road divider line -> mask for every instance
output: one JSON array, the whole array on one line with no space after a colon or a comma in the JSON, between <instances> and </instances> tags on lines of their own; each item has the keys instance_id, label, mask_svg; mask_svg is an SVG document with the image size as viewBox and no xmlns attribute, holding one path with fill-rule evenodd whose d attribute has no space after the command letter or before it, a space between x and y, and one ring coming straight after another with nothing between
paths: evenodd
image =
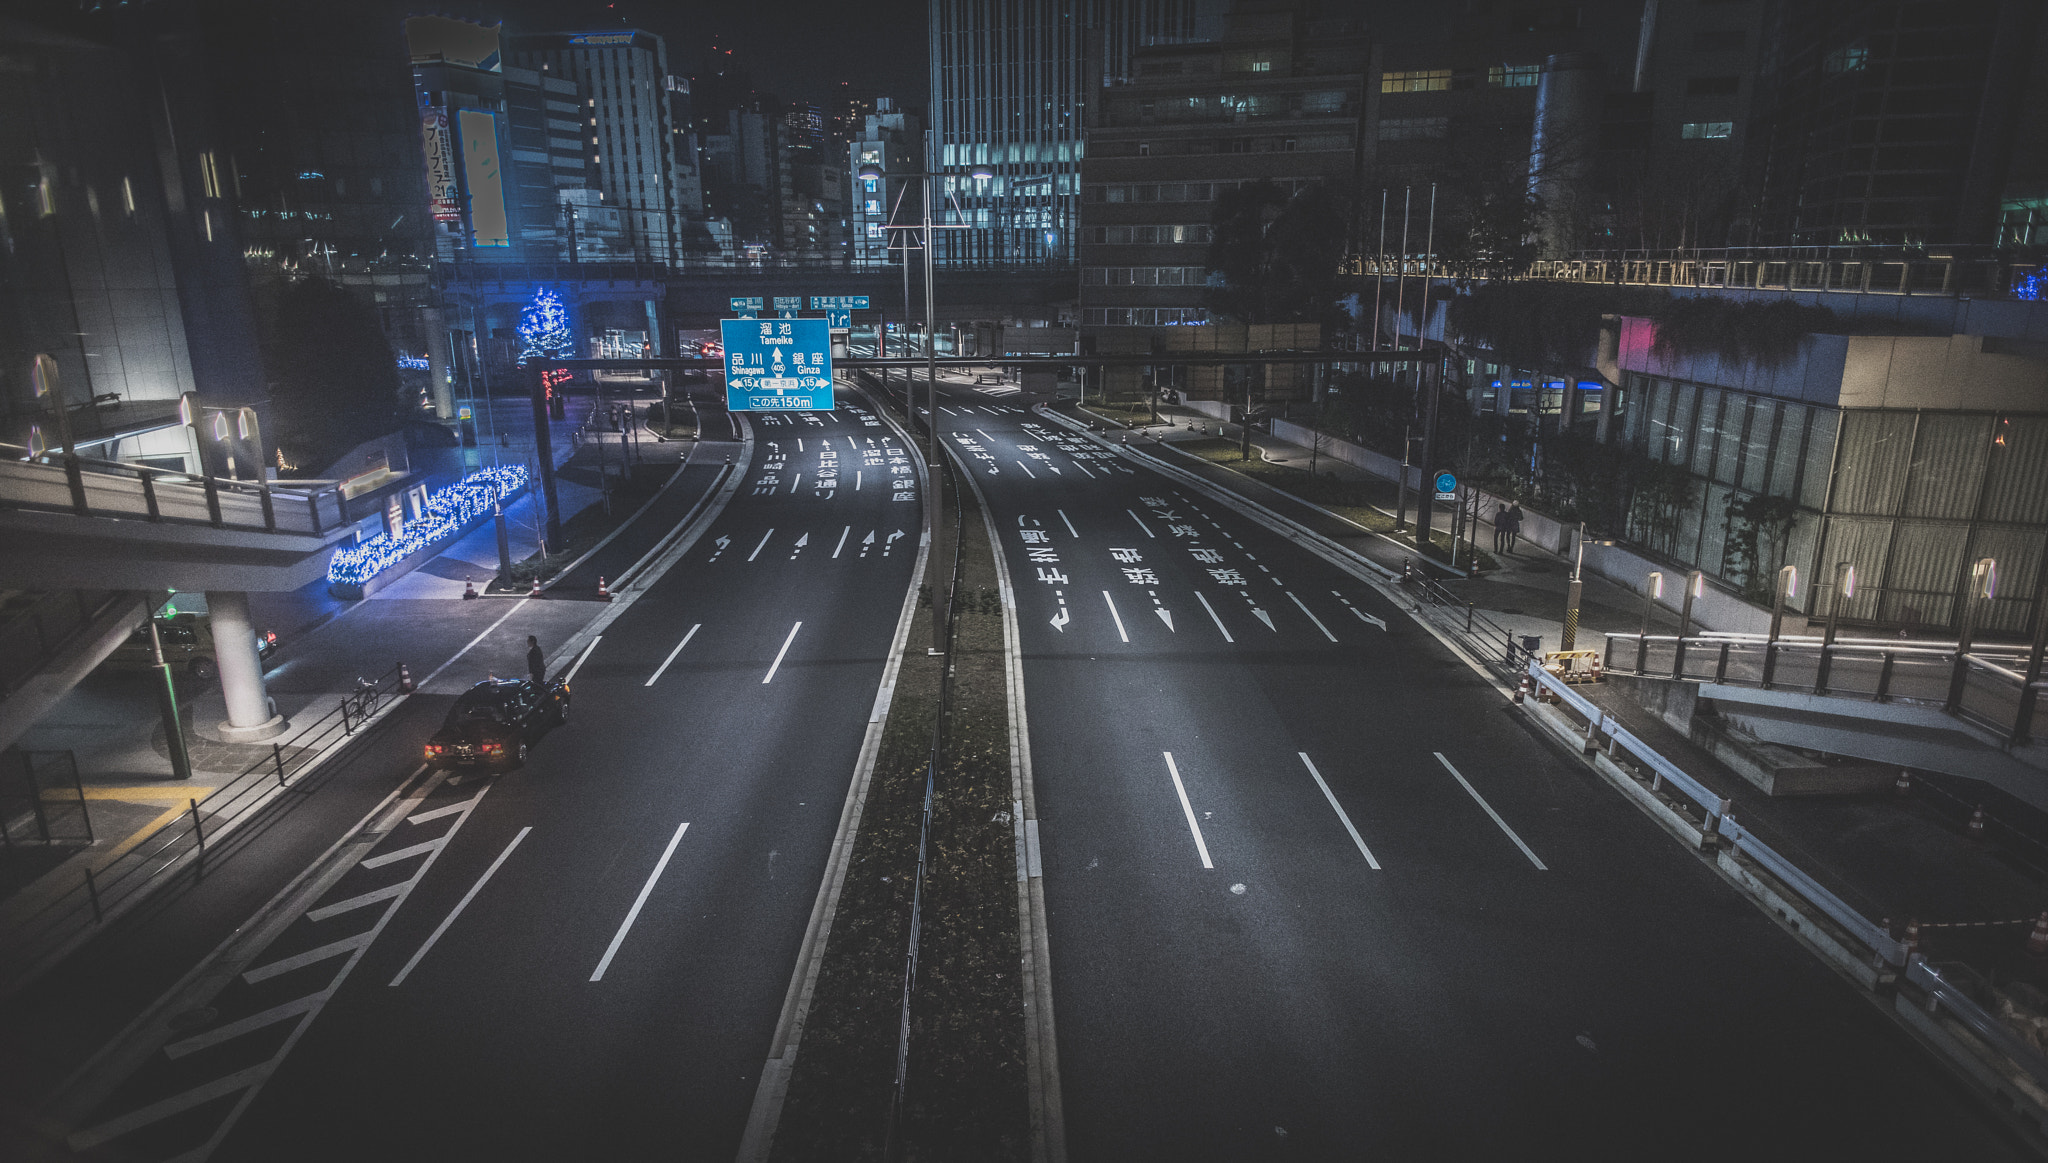
<instances>
[{"instance_id":1,"label":"road divider line","mask_svg":"<svg viewBox=\"0 0 2048 1163\"><path fill-rule=\"evenodd\" d=\"M1297 752L1300 758L1337 815L1346 830L1371 868L1376 871L1381 870L1381 866L1369 849L1322 775L1305 752Z\"/></svg>"},{"instance_id":2,"label":"road divider line","mask_svg":"<svg viewBox=\"0 0 2048 1163\"><path fill-rule=\"evenodd\" d=\"M328 1000L329 991L320 991L248 1016L165 1046L165 1055L174 1060L318 1008Z\"/></svg>"},{"instance_id":3,"label":"road divider line","mask_svg":"<svg viewBox=\"0 0 2048 1163\"><path fill-rule=\"evenodd\" d=\"M1035 475L1022 460L1015 461L1022 470L1032 479L1036 479Z\"/></svg>"},{"instance_id":4,"label":"road divider line","mask_svg":"<svg viewBox=\"0 0 2048 1163\"><path fill-rule=\"evenodd\" d=\"M599 634L594 636L562 679L565 684L571 681L602 639L603 635Z\"/></svg>"},{"instance_id":5,"label":"road divider line","mask_svg":"<svg viewBox=\"0 0 2048 1163\"><path fill-rule=\"evenodd\" d=\"M376 869L384 866L438 850L446 842L446 836L363 860L360 866L367 869Z\"/></svg>"},{"instance_id":6,"label":"road divider line","mask_svg":"<svg viewBox=\"0 0 2048 1163\"><path fill-rule=\"evenodd\" d=\"M1128 636L1109 591L1104 590L1103 595L1114 620L1121 640L1126 643L1130 642Z\"/></svg>"},{"instance_id":7,"label":"road divider line","mask_svg":"<svg viewBox=\"0 0 2048 1163\"><path fill-rule=\"evenodd\" d=\"M520 843L533 829L526 825L512 840L458 902L453 909L432 932L425 942L405 964L399 973L390 983L391 988L402 985L404 981L478 894L488 881L505 862Z\"/></svg>"},{"instance_id":8,"label":"road divider line","mask_svg":"<svg viewBox=\"0 0 2048 1163\"><path fill-rule=\"evenodd\" d=\"M1072 523L1063 510L1055 510L1074 538L1078 539L1079 535Z\"/></svg>"},{"instance_id":9,"label":"road divider line","mask_svg":"<svg viewBox=\"0 0 2048 1163\"><path fill-rule=\"evenodd\" d=\"M450 804L443 807L414 814L406 818L406 823L415 825L427 823L460 812L474 802L474 798Z\"/></svg>"},{"instance_id":10,"label":"road divider line","mask_svg":"<svg viewBox=\"0 0 2048 1163\"><path fill-rule=\"evenodd\" d=\"M1173 756L1170 752L1162 752L1204 869L1213 869L1214 866Z\"/></svg>"},{"instance_id":11,"label":"road divider line","mask_svg":"<svg viewBox=\"0 0 2048 1163\"><path fill-rule=\"evenodd\" d=\"M530 598L521 598L507 611L417 684L415 689L423 689L474 647L527 604Z\"/></svg>"},{"instance_id":12,"label":"road divider line","mask_svg":"<svg viewBox=\"0 0 2048 1163\"><path fill-rule=\"evenodd\" d=\"M746 560L750 562L754 561L759 552L764 548L774 531L774 527L770 527L764 534L760 542Z\"/></svg>"},{"instance_id":13,"label":"road divider line","mask_svg":"<svg viewBox=\"0 0 2048 1163\"><path fill-rule=\"evenodd\" d=\"M701 623L693 625L653 674L643 685L650 688L661 676L701 627Z\"/></svg>"},{"instance_id":14,"label":"road divider line","mask_svg":"<svg viewBox=\"0 0 2048 1163\"><path fill-rule=\"evenodd\" d=\"M605 973L637 918L688 827L689 822L683 822L678 827L636 898L593 973L588 980L592 982L601 981Z\"/></svg>"},{"instance_id":15,"label":"road divider line","mask_svg":"<svg viewBox=\"0 0 2048 1163\"><path fill-rule=\"evenodd\" d=\"M69 1135L66 1143L75 1151L87 1151L134 1131L193 1108L248 1088L265 1080L276 1063L273 1059L197 1087L92 1128Z\"/></svg>"},{"instance_id":16,"label":"road divider line","mask_svg":"<svg viewBox=\"0 0 2048 1163\"><path fill-rule=\"evenodd\" d=\"M317 922L376 903L403 895L409 887L409 882L401 882L352 897L340 902L315 909L306 914L308 919Z\"/></svg>"},{"instance_id":17,"label":"road divider line","mask_svg":"<svg viewBox=\"0 0 2048 1163\"><path fill-rule=\"evenodd\" d=\"M838 542L832 555L832 559L837 559L846 542L847 538L850 533L850 525L843 529L842 535Z\"/></svg>"},{"instance_id":18,"label":"road divider line","mask_svg":"<svg viewBox=\"0 0 2048 1163\"><path fill-rule=\"evenodd\" d=\"M1222 622L1210 604L1200 592L1196 591L1195 596L1209 614L1219 631L1227 642L1234 642L1234 639Z\"/></svg>"},{"instance_id":19,"label":"road divider line","mask_svg":"<svg viewBox=\"0 0 2048 1163\"><path fill-rule=\"evenodd\" d=\"M324 945L244 972L242 976L245 982L252 985L329 959L358 949L368 944L374 936L374 932L365 932Z\"/></svg>"},{"instance_id":20,"label":"road divider line","mask_svg":"<svg viewBox=\"0 0 2048 1163\"><path fill-rule=\"evenodd\" d=\"M1326 637L1329 641L1334 643L1339 640L1328 629L1308 608L1299 598L1290 591L1286 591L1287 595L1316 626Z\"/></svg>"},{"instance_id":21,"label":"road divider line","mask_svg":"<svg viewBox=\"0 0 2048 1163\"><path fill-rule=\"evenodd\" d=\"M1539 870L1548 870L1546 866L1526 844L1441 752L1432 753L1447 770L1532 863Z\"/></svg>"},{"instance_id":22,"label":"road divider line","mask_svg":"<svg viewBox=\"0 0 2048 1163\"><path fill-rule=\"evenodd\" d=\"M798 621L793 626L777 654L767 673L762 680L763 685L770 683L777 672L790 646L800 629L802 622Z\"/></svg>"},{"instance_id":23,"label":"road divider line","mask_svg":"<svg viewBox=\"0 0 2048 1163\"><path fill-rule=\"evenodd\" d=\"M1078 468L1092 479L1096 479L1096 474L1091 471L1083 464L1078 460L1074 460L1074 467Z\"/></svg>"},{"instance_id":24,"label":"road divider line","mask_svg":"<svg viewBox=\"0 0 2048 1163\"><path fill-rule=\"evenodd\" d=\"M1127 508L1127 512L1144 532L1150 538L1156 538L1156 536L1145 523L1133 510Z\"/></svg>"}]
</instances>

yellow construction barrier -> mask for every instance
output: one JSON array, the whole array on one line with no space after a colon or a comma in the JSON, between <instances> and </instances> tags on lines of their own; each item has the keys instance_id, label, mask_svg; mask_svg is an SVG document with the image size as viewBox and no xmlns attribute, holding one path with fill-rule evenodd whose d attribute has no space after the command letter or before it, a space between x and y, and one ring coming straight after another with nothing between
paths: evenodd
<instances>
[{"instance_id":1,"label":"yellow construction barrier","mask_svg":"<svg viewBox=\"0 0 2048 1163\"><path fill-rule=\"evenodd\" d=\"M1592 650L1546 651L1543 656L1543 668L1566 684L1582 684L1602 681L1603 675L1599 653Z\"/></svg>"}]
</instances>

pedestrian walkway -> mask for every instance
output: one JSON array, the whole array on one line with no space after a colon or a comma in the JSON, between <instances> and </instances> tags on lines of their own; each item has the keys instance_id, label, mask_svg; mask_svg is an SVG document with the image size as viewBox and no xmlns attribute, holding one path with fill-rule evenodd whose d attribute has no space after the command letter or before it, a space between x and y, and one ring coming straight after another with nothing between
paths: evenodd
<instances>
[{"instance_id":1,"label":"pedestrian walkway","mask_svg":"<svg viewBox=\"0 0 2048 1163\"><path fill-rule=\"evenodd\" d=\"M1918 920L1929 957L1955 959L2048 989L2048 965L2024 955L2024 940L2035 916L2048 907L2048 816L1979 782L1917 773L1908 793L1770 797L1642 703L1633 680L1618 679L1578 688L1651 747L1733 803L1735 817L1867 916L1891 919L1902 933L1907 920ZM1440 585L1512 633L1540 639L1542 650L1560 649L1572 569L1571 560L1524 540L1512 551L1498 556L1501 568L1466 578L1442 578ZM1415 557L1411 548L1364 532L1335 515L1213 463L1180 456L1170 462L1268 506L1393 571ZM1606 632L1639 634L1644 628L1644 600L1639 596L1590 573L1583 576L1575 647L1604 650ZM1239 435L1239 430L1182 406L1160 408L1163 425L1130 429L1144 451L1160 443ZM1256 431L1251 443L1267 461L1325 473L1344 480L1375 481L1366 471ZM1675 633L1676 616L1657 606L1648 623L1651 633ZM1972 838L1969 816L1980 801L1990 822L1983 838ZM1482 522L1480 544L1491 544L1492 525ZM1449 509L1437 506L1437 521L1447 528Z\"/></svg>"}]
</instances>

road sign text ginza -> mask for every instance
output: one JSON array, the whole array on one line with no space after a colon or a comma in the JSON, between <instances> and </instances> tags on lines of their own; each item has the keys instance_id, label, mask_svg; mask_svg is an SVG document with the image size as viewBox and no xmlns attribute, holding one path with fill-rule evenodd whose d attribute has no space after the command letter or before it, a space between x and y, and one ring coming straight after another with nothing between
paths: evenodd
<instances>
[{"instance_id":1,"label":"road sign text ginza","mask_svg":"<svg viewBox=\"0 0 2048 1163\"><path fill-rule=\"evenodd\" d=\"M785 319L771 320L729 319L720 321L726 367L728 409L735 411L800 411L831 410L834 406L829 327L824 319Z\"/></svg>"}]
</instances>

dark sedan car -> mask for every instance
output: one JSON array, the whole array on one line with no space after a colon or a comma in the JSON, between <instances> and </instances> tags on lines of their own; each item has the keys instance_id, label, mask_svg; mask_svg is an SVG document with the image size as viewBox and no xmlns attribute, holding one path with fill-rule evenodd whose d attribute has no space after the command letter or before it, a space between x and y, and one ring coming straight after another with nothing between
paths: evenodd
<instances>
[{"instance_id":1,"label":"dark sedan car","mask_svg":"<svg viewBox=\"0 0 2048 1163\"><path fill-rule=\"evenodd\" d=\"M556 679L540 687L530 680L521 681L485 679L458 698L442 728L425 744L425 760L432 767L491 766L506 768L524 763L530 743L549 727L565 722L570 704L570 688L564 680Z\"/></svg>"}]
</instances>

